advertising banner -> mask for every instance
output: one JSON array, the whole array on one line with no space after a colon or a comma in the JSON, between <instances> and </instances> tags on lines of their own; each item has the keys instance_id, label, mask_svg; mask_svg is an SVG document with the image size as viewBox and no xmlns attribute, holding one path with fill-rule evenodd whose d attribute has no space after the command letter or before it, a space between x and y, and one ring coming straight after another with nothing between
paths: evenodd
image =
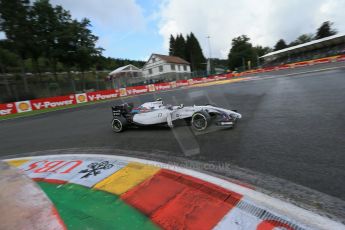
<instances>
[{"instance_id":1,"label":"advertising banner","mask_svg":"<svg viewBox=\"0 0 345 230\"><path fill-rule=\"evenodd\" d=\"M120 96L119 90L109 89L111 90L104 90L100 91L92 92L87 93L88 102L89 101L95 101L111 99L116 98Z\"/></svg>"},{"instance_id":2,"label":"advertising banner","mask_svg":"<svg viewBox=\"0 0 345 230\"><path fill-rule=\"evenodd\" d=\"M298 67L305 66L309 65L309 62L300 62L292 64L295 66L293 67Z\"/></svg>"},{"instance_id":3,"label":"advertising banner","mask_svg":"<svg viewBox=\"0 0 345 230\"><path fill-rule=\"evenodd\" d=\"M334 58L323 58L315 60L311 61L314 63L325 63L332 62L330 61Z\"/></svg>"},{"instance_id":4,"label":"advertising banner","mask_svg":"<svg viewBox=\"0 0 345 230\"><path fill-rule=\"evenodd\" d=\"M341 55L337 57L336 60L337 61L345 61L345 55Z\"/></svg>"},{"instance_id":5,"label":"advertising banner","mask_svg":"<svg viewBox=\"0 0 345 230\"><path fill-rule=\"evenodd\" d=\"M4 115L14 114L16 113L16 109L14 103L7 103L5 104L0 104L0 116L6 116Z\"/></svg>"},{"instance_id":6,"label":"advertising banner","mask_svg":"<svg viewBox=\"0 0 345 230\"><path fill-rule=\"evenodd\" d=\"M61 96L48 98L44 98L31 100L31 105L33 110L37 110L44 109L52 108L69 105L76 104L75 96L73 95L69 95L65 96Z\"/></svg>"},{"instance_id":7,"label":"advertising banner","mask_svg":"<svg viewBox=\"0 0 345 230\"><path fill-rule=\"evenodd\" d=\"M193 78L193 84L197 84L204 83L203 78Z\"/></svg>"},{"instance_id":8,"label":"advertising banner","mask_svg":"<svg viewBox=\"0 0 345 230\"><path fill-rule=\"evenodd\" d=\"M145 93L149 92L149 89L147 85L140 85L142 86L128 87L126 88L127 94L128 95L136 95Z\"/></svg>"},{"instance_id":9,"label":"advertising banner","mask_svg":"<svg viewBox=\"0 0 345 230\"><path fill-rule=\"evenodd\" d=\"M154 84L155 86L155 90L157 91L162 90L166 90L171 88L171 87L170 83L157 83L159 84Z\"/></svg>"},{"instance_id":10,"label":"advertising banner","mask_svg":"<svg viewBox=\"0 0 345 230\"><path fill-rule=\"evenodd\" d=\"M176 81L176 86L179 87L184 86L188 86L189 85L188 80L180 80Z\"/></svg>"}]
</instances>

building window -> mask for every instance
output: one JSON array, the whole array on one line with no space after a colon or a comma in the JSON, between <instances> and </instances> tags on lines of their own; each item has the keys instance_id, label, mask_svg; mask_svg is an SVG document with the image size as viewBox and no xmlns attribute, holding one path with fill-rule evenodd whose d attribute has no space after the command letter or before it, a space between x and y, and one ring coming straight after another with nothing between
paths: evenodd
<instances>
[{"instance_id":1,"label":"building window","mask_svg":"<svg viewBox=\"0 0 345 230\"><path fill-rule=\"evenodd\" d=\"M171 64L171 70L175 71L175 65L173 64Z\"/></svg>"},{"instance_id":2,"label":"building window","mask_svg":"<svg viewBox=\"0 0 345 230\"><path fill-rule=\"evenodd\" d=\"M152 72L152 69L148 69L148 72L151 76Z\"/></svg>"},{"instance_id":3,"label":"building window","mask_svg":"<svg viewBox=\"0 0 345 230\"><path fill-rule=\"evenodd\" d=\"M184 71L187 71L187 66L185 64L183 67Z\"/></svg>"},{"instance_id":4,"label":"building window","mask_svg":"<svg viewBox=\"0 0 345 230\"><path fill-rule=\"evenodd\" d=\"M178 65L178 71L181 71L180 67L182 66Z\"/></svg>"},{"instance_id":5,"label":"building window","mask_svg":"<svg viewBox=\"0 0 345 230\"><path fill-rule=\"evenodd\" d=\"M152 59L153 64L156 60L156 58L152 58Z\"/></svg>"},{"instance_id":6,"label":"building window","mask_svg":"<svg viewBox=\"0 0 345 230\"><path fill-rule=\"evenodd\" d=\"M159 72L163 72L163 66L159 66Z\"/></svg>"}]
</instances>

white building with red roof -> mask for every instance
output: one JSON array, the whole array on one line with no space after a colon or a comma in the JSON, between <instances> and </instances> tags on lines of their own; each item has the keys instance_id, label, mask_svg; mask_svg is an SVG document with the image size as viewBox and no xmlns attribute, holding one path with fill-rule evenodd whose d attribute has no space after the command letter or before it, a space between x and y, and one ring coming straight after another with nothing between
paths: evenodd
<instances>
[{"instance_id":1,"label":"white building with red roof","mask_svg":"<svg viewBox=\"0 0 345 230\"><path fill-rule=\"evenodd\" d=\"M183 59L179 57L175 56L170 56L158 54L152 54L149 59L145 64L142 69L144 78L155 79L163 79L176 78L176 76L189 76L191 72L190 63Z\"/></svg>"}]
</instances>

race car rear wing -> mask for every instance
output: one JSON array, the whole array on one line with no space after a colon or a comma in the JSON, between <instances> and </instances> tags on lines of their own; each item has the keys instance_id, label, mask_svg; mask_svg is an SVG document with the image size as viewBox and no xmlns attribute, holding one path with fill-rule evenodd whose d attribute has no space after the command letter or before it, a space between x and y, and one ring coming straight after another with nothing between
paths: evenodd
<instances>
[{"instance_id":1,"label":"race car rear wing","mask_svg":"<svg viewBox=\"0 0 345 230\"><path fill-rule=\"evenodd\" d=\"M113 106L112 109L112 113L114 117L120 116L122 115L126 115L130 113L133 108L133 103L123 103L125 104L117 105Z\"/></svg>"}]
</instances>

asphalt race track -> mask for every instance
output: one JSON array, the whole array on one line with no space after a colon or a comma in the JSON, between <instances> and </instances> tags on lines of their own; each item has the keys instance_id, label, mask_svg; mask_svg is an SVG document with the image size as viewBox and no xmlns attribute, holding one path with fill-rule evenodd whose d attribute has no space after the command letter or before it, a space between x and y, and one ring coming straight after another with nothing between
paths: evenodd
<instances>
[{"instance_id":1,"label":"asphalt race track","mask_svg":"<svg viewBox=\"0 0 345 230\"><path fill-rule=\"evenodd\" d=\"M150 152L163 155L183 157L187 160L191 159L215 164L228 162L238 166L293 182L345 200L345 63L333 63L261 74L256 78L250 81L204 87L197 87L135 97L126 99L137 104L160 97L167 103L188 105L214 103L225 108L236 109L244 116L234 130L215 130L211 127L210 132L196 135L187 126L176 127L173 131L168 128L151 128L127 130L120 134L113 133L110 126L111 116L110 106L121 99L108 102L29 117L10 120L0 122L0 155L3 156L43 150L79 147L103 147ZM327 69L319 72L314 72L319 69ZM310 73L302 72L314 71Z\"/></svg>"}]
</instances>

